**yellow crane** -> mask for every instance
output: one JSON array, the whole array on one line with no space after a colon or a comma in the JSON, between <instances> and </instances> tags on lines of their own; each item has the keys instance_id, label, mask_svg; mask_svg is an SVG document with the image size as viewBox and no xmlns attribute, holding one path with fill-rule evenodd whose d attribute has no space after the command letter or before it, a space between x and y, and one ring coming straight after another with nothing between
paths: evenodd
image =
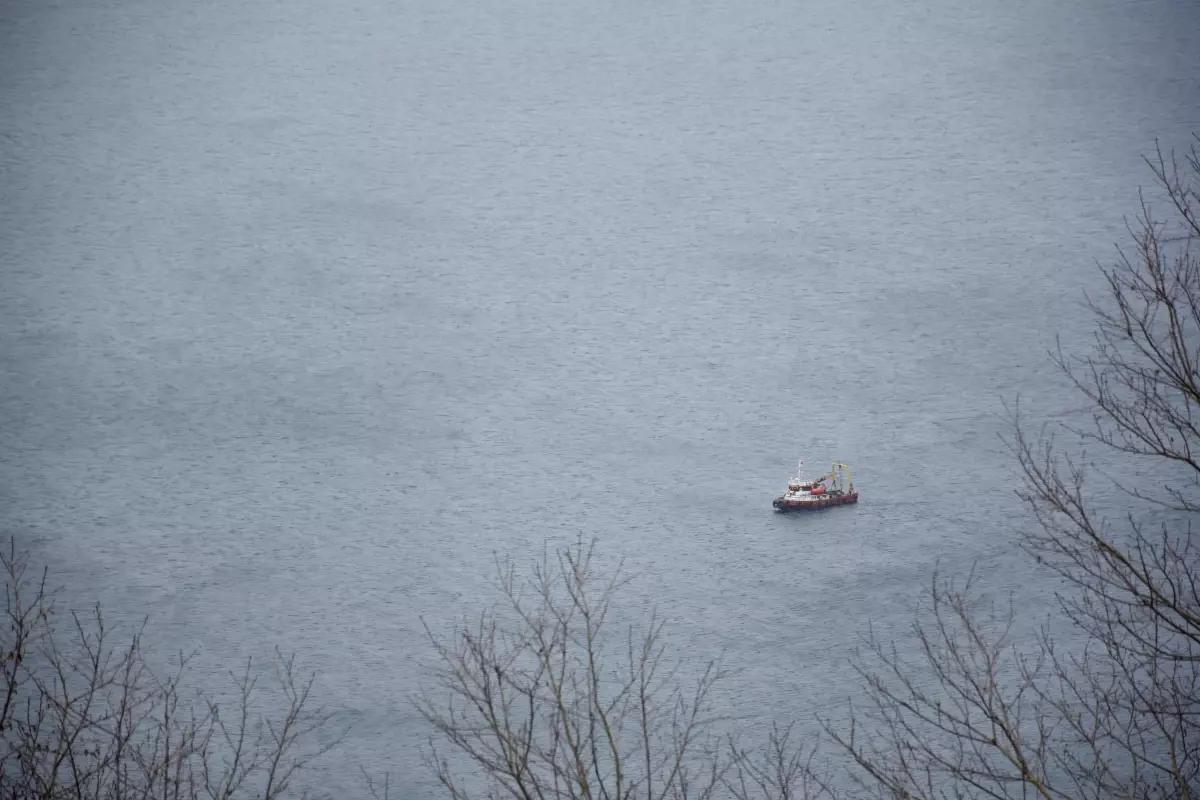
<instances>
[{"instance_id":1,"label":"yellow crane","mask_svg":"<svg viewBox=\"0 0 1200 800\"><path fill-rule=\"evenodd\" d=\"M836 462L831 465L831 471L814 481L814 486L830 482L829 490L835 490L843 492L849 492L853 491L853 484L850 469L846 464Z\"/></svg>"}]
</instances>

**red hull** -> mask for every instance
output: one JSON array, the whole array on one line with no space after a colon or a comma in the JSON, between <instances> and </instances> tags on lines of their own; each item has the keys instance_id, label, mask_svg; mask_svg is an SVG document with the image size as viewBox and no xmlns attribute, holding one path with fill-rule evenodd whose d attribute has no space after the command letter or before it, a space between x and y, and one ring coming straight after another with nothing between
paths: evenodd
<instances>
[{"instance_id":1,"label":"red hull","mask_svg":"<svg viewBox=\"0 0 1200 800\"><path fill-rule=\"evenodd\" d=\"M833 506L858 503L858 492L853 492L840 495L836 495L805 501L788 500L783 497L776 498L773 503L774 508L782 512L818 510Z\"/></svg>"}]
</instances>

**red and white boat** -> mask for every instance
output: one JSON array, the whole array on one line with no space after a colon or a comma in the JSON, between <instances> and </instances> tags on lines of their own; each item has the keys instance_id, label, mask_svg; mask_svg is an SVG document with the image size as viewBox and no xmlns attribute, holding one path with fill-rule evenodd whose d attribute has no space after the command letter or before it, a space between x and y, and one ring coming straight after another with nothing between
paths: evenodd
<instances>
[{"instance_id":1,"label":"red and white boat","mask_svg":"<svg viewBox=\"0 0 1200 800\"><path fill-rule=\"evenodd\" d=\"M772 502L774 507L779 512L814 510L824 509L831 506L858 503L858 493L854 487L849 467L840 463L834 463L830 472L818 478L809 480L804 477L804 460L800 460L796 475L789 480L786 492Z\"/></svg>"}]
</instances>

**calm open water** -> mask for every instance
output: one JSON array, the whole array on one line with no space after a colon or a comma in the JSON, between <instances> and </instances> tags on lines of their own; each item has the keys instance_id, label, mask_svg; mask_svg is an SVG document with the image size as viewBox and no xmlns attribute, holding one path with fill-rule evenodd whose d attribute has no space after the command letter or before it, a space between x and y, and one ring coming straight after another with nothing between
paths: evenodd
<instances>
[{"instance_id":1,"label":"calm open water","mask_svg":"<svg viewBox=\"0 0 1200 800\"><path fill-rule=\"evenodd\" d=\"M0 525L52 569L73 603L101 600L120 623L152 611L151 638L164 652L201 646L200 679L278 643L321 672L316 691L355 728L317 783L346 798L363 796L356 765L389 770L408 797L431 791L414 749L426 733L408 705L428 655L419 620L439 631L483 606L493 550L527 560L580 534L599 536L603 558L623 557L670 620L672 636L697 663L722 648L743 674L731 691L741 712L807 720L855 691L844 658L868 621L899 636L937 559L955 571L980 560L994 589L1016 589L1032 611L1049 587L1010 546L1021 511L1001 441L1002 401L1021 393L1036 417L1059 415L1080 405L1044 356L1058 332L1075 344L1089 333L1081 291L1098 289L1095 261L1109 259L1148 175L1139 158L1155 141L1179 147L1200 124L1200 6L1187 0L843 1L720 0L217 1L9 0L0 6L0 275ZM774 516L769 505L801 455L814 472L834 459L851 463L862 503L815 516Z\"/></svg>"}]
</instances>

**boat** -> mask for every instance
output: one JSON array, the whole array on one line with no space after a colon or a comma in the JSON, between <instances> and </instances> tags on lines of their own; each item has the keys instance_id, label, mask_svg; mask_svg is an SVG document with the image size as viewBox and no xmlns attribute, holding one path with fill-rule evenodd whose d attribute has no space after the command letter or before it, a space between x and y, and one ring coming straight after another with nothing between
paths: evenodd
<instances>
[{"instance_id":1,"label":"boat","mask_svg":"<svg viewBox=\"0 0 1200 800\"><path fill-rule=\"evenodd\" d=\"M796 475L789 479L786 492L773 501L773 507L778 511L784 513L792 511L818 510L833 506L857 503L859 494L854 487L849 467L841 463L833 463L830 472L818 478L809 480L804 477L804 461L800 459Z\"/></svg>"}]
</instances>

